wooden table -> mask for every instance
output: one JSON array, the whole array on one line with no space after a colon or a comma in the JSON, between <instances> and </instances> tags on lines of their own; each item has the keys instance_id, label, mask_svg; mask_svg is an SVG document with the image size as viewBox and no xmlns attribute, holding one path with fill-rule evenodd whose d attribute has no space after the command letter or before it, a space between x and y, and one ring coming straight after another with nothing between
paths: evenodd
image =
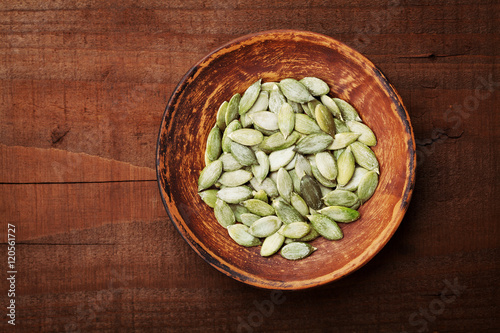
<instances>
[{"instance_id":1,"label":"wooden table","mask_svg":"<svg viewBox=\"0 0 500 333\"><path fill-rule=\"evenodd\" d=\"M15 329L25 332L275 332L499 332L499 163L500 126L499 3L493 0L431 1L246 1L30 1L0 1L0 209L2 253L0 331L14 331L8 320L10 301L15 300ZM366 55L386 74L401 95L410 114L418 149L417 180L411 204L396 234L373 260L350 276L317 289L294 292L260 290L230 279L207 264L186 244L170 222L159 195L155 172L155 148L161 118L171 92L188 69L210 51L237 37L256 31L287 28L309 30L335 37ZM8 226L15 226L15 265L8 268ZM8 294L14 286L15 297Z\"/></svg>"}]
</instances>

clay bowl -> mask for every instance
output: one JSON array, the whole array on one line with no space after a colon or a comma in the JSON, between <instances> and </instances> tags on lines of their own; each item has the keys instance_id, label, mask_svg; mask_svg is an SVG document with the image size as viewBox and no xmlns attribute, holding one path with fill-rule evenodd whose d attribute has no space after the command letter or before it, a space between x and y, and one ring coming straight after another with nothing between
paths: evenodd
<instances>
[{"instance_id":1,"label":"clay bowl","mask_svg":"<svg viewBox=\"0 0 500 333\"><path fill-rule=\"evenodd\" d=\"M157 151L157 176L163 202L174 225L189 245L208 263L226 275L253 286L271 289L303 289L325 284L345 276L367 263L387 243L398 227L408 207L415 181L415 145L409 117L398 94L386 78L368 59L349 47L328 36L304 31L281 30L251 34L232 41L209 54L187 72L174 91L167 105L160 128ZM307 258L299 261L288 261L277 254L266 259L259 255L260 247L247 248L237 245L215 219L212 209L201 200L197 192L197 179L204 166L204 153L207 136L215 122L217 109L222 102L230 99L235 92L243 93L248 86L259 78L268 81L278 81L286 77L301 78L305 76L316 76L327 82L331 88L330 96L343 98L356 107L365 123L371 127L378 137L378 144L373 148L379 160L381 173L378 188L373 197L359 209L362 218L353 223L341 225L344 235L342 240L333 242L320 238L311 243L319 249Z\"/></svg>"}]
</instances>

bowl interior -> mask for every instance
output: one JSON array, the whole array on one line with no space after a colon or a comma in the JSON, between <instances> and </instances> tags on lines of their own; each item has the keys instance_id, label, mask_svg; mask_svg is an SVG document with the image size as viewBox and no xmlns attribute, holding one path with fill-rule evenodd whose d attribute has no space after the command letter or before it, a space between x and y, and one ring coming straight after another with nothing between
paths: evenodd
<instances>
[{"instance_id":1,"label":"bowl interior","mask_svg":"<svg viewBox=\"0 0 500 333\"><path fill-rule=\"evenodd\" d=\"M200 256L220 271L238 280L258 287L274 289L301 289L319 285L335 280L357 269L370 260L386 243L400 224L410 199L414 181L415 163L415 147L409 118L399 96L380 71L362 55L332 38L311 32L291 31L272 31L245 36L227 44L205 57L186 74L174 92L166 108L159 135L157 155L157 169L160 191L167 210L174 224L184 238ZM377 190L373 197L359 209L362 218L353 223L340 225L345 235L342 240L334 242L321 238L311 242L319 249L308 258L298 261L288 261L277 254L269 258L262 258L259 253L260 247L246 248L237 245L215 219L212 209L203 202L197 193L197 179L204 166L204 152L208 133L214 124L219 105L237 92L243 93L250 84L260 78L265 81L278 81L286 77L301 78L306 76L319 77L328 83L331 89L330 96L343 98L355 106L364 122L372 128L378 139L378 144L373 148L379 160L381 173Z\"/></svg>"}]
</instances>

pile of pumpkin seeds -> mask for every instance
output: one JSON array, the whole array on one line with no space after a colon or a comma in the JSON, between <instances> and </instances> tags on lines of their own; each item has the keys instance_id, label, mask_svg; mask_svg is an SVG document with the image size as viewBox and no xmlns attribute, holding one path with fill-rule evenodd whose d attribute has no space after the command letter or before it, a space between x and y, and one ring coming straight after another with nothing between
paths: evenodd
<instances>
[{"instance_id":1,"label":"pile of pumpkin seeds","mask_svg":"<svg viewBox=\"0 0 500 333\"><path fill-rule=\"evenodd\" d=\"M300 81L289 77L278 82L264 82L260 79L247 88L243 95L237 93L228 101L223 102L218 109L216 123L208 135L205 153L205 168L201 171L198 181L198 189L201 199L213 209L217 220L235 242L246 247L261 246L260 255L267 257L279 252L285 259L294 260L305 258L316 250L309 242L321 236L332 241L343 239L343 232L337 223L348 223L358 220L360 215L357 209L373 195L378 184L379 163L371 147L376 145L377 141L373 131L363 122L355 108L344 100L328 96L330 89L326 82L316 77L304 77Z\"/></svg>"}]
</instances>

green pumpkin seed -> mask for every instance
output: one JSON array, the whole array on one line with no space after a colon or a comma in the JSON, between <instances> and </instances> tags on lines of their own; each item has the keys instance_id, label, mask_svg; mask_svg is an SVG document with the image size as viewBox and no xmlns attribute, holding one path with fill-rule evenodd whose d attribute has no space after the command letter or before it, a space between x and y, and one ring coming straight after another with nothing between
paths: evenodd
<instances>
[{"instance_id":1,"label":"green pumpkin seed","mask_svg":"<svg viewBox=\"0 0 500 333\"><path fill-rule=\"evenodd\" d=\"M237 92L236 94L232 96L227 107L225 115L225 120L226 126L230 126L228 125L237 118L239 105L241 99L241 95Z\"/></svg>"},{"instance_id":2,"label":"green pumpkin seed","mask_svg":"<svg viewBox=\"0 0 500 333\"><path fill-rule=\"evenodd\" d=\"M356 167L350 181L345 185L341 186L340 185L336 188L348 191L356 191L358 187L358 185L363 175L367 173L369 171L361 167Z\"/></svg>"},{"instance_id":3,"label":"green pumpkin seed","mask_svg":"<svg viewBox=\"0 0 500 333\"><path fill-rule=\"evenodd\" d=\"M323 105L325 105L330 112L331 112L334 117L340 120L343 120L340 110L334 100L330 97L326 95L322 95L320 98Z\"/></svg>"},{"instance_id":4,"label":"green pumpkin seed","mask_svg":"<svg viewBox=\"0 0 500 333\"><path fill-rule=\"evenodd\" d=\"M311 176L312 174L311 166L307 158L306 158L301 154L296 154L297 158L296 164L295 167L295 171L299 179L300 179L306 174Z\"/></svg>"},{"instance_id":5,"label":"green pumpkin seed","mask_svg":"<svg viewBox=\"0 0 500 333\"><path fill-rule=\"evenodd\" d=\"M205 167L201 172L198 181L198 192L208 188L212 186L216 183L220 176L222 172L222 163L220 160L216 160Z\"/></svg>"},{"instance_id":6,"label":"green pumpkin seed","mask_svg":"<svg viewBox=\"0 0 500 333\"><path fill-rule=\"evenodd\" d=\"M356 162L362 167L366 169L375 171L376 173L380 174L379 169L379 164L375 154L368 146L358 141L352 143L349 147L352 149L352 153L354 157Z\"/></svg>"},{"instance_id":7,"label":"green pumpkin seed","mask_svg":"<svg viewBox=\"0 0 500 333\"><path fill-rule=\"evenodd\" d=\"M300 192L300 178L297 176L296 169L295 170L291 170L290 169L289 174L292 179L293 187L295 192Z\"/></svg>"},{"instance_id":8,"label":"green pumpkin seed","mask_svg":"<svg viewBox=\"0 0 500 333\"><path fill-rule=\"evenodd\" d=\"M278 232L275 233L265 238L262 244L262 246L260 252L261 256L266 257L270 256L274 254L279 251L279 250L282 246L285 240L285 237Z\"/></svg>"},{"instance_id":9,"label":"green pumpkin seed","mask_svg":"<svg viewBox=\"0 0 500 333\"><path fill-rule=\"evenodd\" d=\"M363 175L359 183L359 185L356 193L362 203L366 202L374 193L378 184L378 174L374 171L370 171Z\"/></svg>"},{"instance_id":10,"label":"green pumpkin seed","mask_svg":"<svg viewBox=\"0 0 500 333\"><path fill-rule=\"evenodd\" d=\"M335 187L338 183L334 180L330 180L324 177L319 170L316 164L316 160L314 156L310 156L309 159L308 158L311 167L312 175L319 183L319 184L329 188Z\"/></svg>"},{"instance_id":11,"label":"green pumpkin seed","mask_svg":"<svg viewBox=\"0 0 500 333\"><path fill-rule=\"evenodd\" d=\"M282 133L279 132L264 138L264 139L258 147L265 152L270 152L287 148L295 144L299 140L300 136L299 132L294 131L285 139Z\"/></svg>"},{"instance_id":12,"label":"green pumpkin seed","mask_svg":"<svg viewBox=\"0 0 500 333\"><path fill-rule=\"evenodd\" d=\"M235 187L227 187L220 189L217 193L217 197L225 202L233 204L237 204L242 202L248 199L253 197L252 191L249 187L245 186L239 186Z\"/></svg>"},{"instance_id":13,"label":"green pumpkin seed","mask_svg":"<svg viewBox=\"0 0 500 333\"><path fill-rule=\"evenodd\" d=\"M230 145L231 149L231 153L236 160L241 164L245 166L257 165L258 163L257 159L253 150L246 146L245 146L233 141L231 141Z\"/></svg>"},{"instance_id":14,"label":"green pumpkin seed","mask_svg":"<svg viewBox=\"0 0 500 333\"><path fill-rule=\"evenodd\" d=\"M249 228L242 224L235 224L231 225L227 228L229 236L239 245L247 247L251 247L261 245L261 241L257 238L253 236L248 232Z\"/></svg>"},{"instance_id":15,"label":"green pumpkin seed","mask_svg":"<svg viewBox=\"0 0 500 333\"><path fill-rule=\"evenodd\" d=\"M279 195L276 184L275 183L272 179L268 177L263 180L263 181L259 183L257 179L255 177L250 180L250 184L256 191L263 190L265 191L268 196L268 197L273 198L278 196Z\"/></svg>"},{"instance_id":16,"label":"green pumpkin seed","mask_svg":"<svg viewBox=\"0 0 500 333\"><path fill-rule=\"evenodd\" d=\"M278 115L275 113L268 111L260 111L258 112L252 113L252 114L248 116L252 119L253 124L259 128L270 131L274 131L279 129L278 120Z\"/></svg>"},{"instance_id":17,"label":"green pumpkin seed","mask_svg":"<svg viewBox=\"0 0 500 333\"><path fill-rule=\"evenodd\" d=\"M254 153L256 157L258 162L258 165L252 165L252 172L260 184L267 176L269 172L269 160L268 155L261 151L258 151Z\"/></svg>"},{"instance_id":18,"label":"green pumpkin seed","mask_svg":"<svg viewBox=\"0 0 500 333\"><path fill-rule=\"evenodd\" d=\"M318 104L315 109L315 118L318 124L322 131L328 134L333 137L335 134L335 125L334 118L332 114L324 105L320 104Z\"/></svg>"},{"instance_id":19,"label":"green pumpkin seed","mask_svg":"<svg viewBox=\"0 0 500 333\"><path fill-rule=\"evenodd\" d=\"M319 96L328 94L330 90L330 89L327 83L320 79L315 77L305 77L298 82L302 83L307 88L311 95L315 96Z\"/></svg>"},{"instance_id":20,"label":"green pumpkin seed","mask_svg":"<svg viewBox=\"0 0 500 333\"><path fill-rule=\"evenodd\" d=\"M343 132L345 133L337 133L334 138L334 140L330 146L327 148L330 150L336 150L341 149L346 147L357 140L360 135L359 133Z\"/></svg>"},{"instance_id":21,"label":"green pumpkin seed","mask_svg":"<svg viewBox=\"0 0 500 333\"><path fill-rule=\"evenodd\" d=\"M323 133L314 133L306 136L299 141L295 147L295 151L302 154L314 154L326 150L328 146L330 146L333 140L333 139L330 135Z\"/></svg>"},{"instance_id":22,"label":"green pumpkin seed","mask_svg":"<svg viewBox=\"0 0 500 333\"><path fill-rule=\"evenodd\" d=\"M261 216L251 213L244 213L240 215L241 222L246 225L249 226L250 226L257 220L261 218Z\"/></svg>"},{"instance_id":23,"label":"green pumpkin seed","mask_svg":"<svg viewBox=\"0 0 500 333\"><path fill-rule=\"evenodd\" d=\"M276 184L277 186L278 192L282 198L286 200L288 202L290 202L290 198L291 194L293 191L293 182L289 174L284 168L280 168L278 171Z\"/></svg>"},{"instance_id":24,"label":"green pumpkin seed","mask_svg":"<svg viewBox=\"0 0 500 333\"><path fill-rule=\"evenodd\" d=\"M320 235L312 225L311 223L309 233L303 237L296 239L296 241L303 242L309 242L319 237Z\"/></svg>"},{"instance_id":25,"label":"green pumpkin seed","mask_svg":"<svg viewBox=\"0 0 500 333\"><path fill-rule=\"evenodd\" d=\"M305 103L301 103L301 106L305 114L309 117L313 119L314 119L314 110L311 110L309 107L309 103L307 102Z\"/></svg>"},{"instance_id":26,"label":"green pumpkin seed","mask_svg":"<svg viewBox=\"0 0 500 333\"><path fill-rule=\"evenodd\" d=\"M226 101L224 101L220 106L217 113L216 120L216 124L222 132L226 128L226 124L225 117L227 109L227 107L229 103Z\"/></svg>"},{"instance_id":27,"label":"green pumpkin seed","mask_svg":"<svg viewBox=\"0 0 500 333\"><path fill-rule=\"evenodd\" d=\"M358 114L356 110L352 105L345 101L339 98L333 98L334 101L337 105L341 112L342 116L345 121L350 120L358 121L362 121Z\"/></svg>"},{"instance_id":28,"label":"green pumpkin seed","mask_svg":"<svg viewBox=\"0 0 500 333\"><path fill-rule=\"evenodd\" d=\"M315 111L317 106L322 104L317 99L313 99L313 100L308 102L307 104L309 112L306 112L307 114L317 122L316 115Z\"/></svg>"},{"instance_id":29,"label":"green pumpkin seed","mask_svg":"<svg viewBox=\"0 0 500 333\"><path fill-rule=\"evenodd\" d=\"M276 212L272 206L265 202L257 199L249 199L241 203L252 213L261 216L267 216L272 215Z\"/></svg>"},{"instance_id":30,"label":"green pumpkin seed","mask_svg":"<svg viewBox=\"0 0 500 333\"><path fill-rule=\"evenodd\" d=\"M360 218L360 213L356 210L349 208L341 206L329 206L319 210L319 213L327 216L337 222L349 223L355 221Z\"/></svg>"},{"instance_id":31,"label":"green pumpkin seed","mask_svg":"<svg viewBox=\"0 0 500 333\"><path fill-rule=\"evenodd\" d=\"M231 133L236 130L241 129L242 127L241 123L236 119L235 119L227 126L224 132L222 139L222 150L227 153L231 152L231 144L232 140L229 137L230 133Z\"/></svg>"},{"instance_id":32,"label":"green pumpkin seed","mask_svg":"<svg viewBox=\"0 0 500 333\"><path fill-rule=\"evenodd\" d=\"M269 102L269 110L274 113L277 114L279 111L281 107L286 101L285 97L278 86L277 84L272 90L270 93Z\"/></svg>"},{"instance_id":33,"label":"green pumpkin seed","mask_svg":"<svg viewBox=\"0 0 500 333\"><path fill-rule=\"evenodd\" d=\"M301 196L309 207L315 209L320 209L322 205L321 194L321 190L317 181L311 176L306 175L301 179L300 188L300 192Z\"/></svg>"},{"instance_id":34,"label":"green pumpkin seed","mask_svg":"<svg viewBox=\"0 0 500 333\"><path fill-rule=\"evenodd\" d=\"M318 181L320 184L321 193L322 197L323 198L331 192L333 191L332 188L336 186L329 187L325 187L327 186L322 185L320 181Z\"/></svg>"},{"instance_id":35,"label":"green pumpkin seed","mask_svg":"<svg viewBox=\"0 0 500 333\"><path fill-rule=\"evenodd\" d=\"M293 158L284 168L288 171L295 169L295 166L297 158L297 154L295 154L295 156Z\"/></svg>"},{"instance_id":36,"label":"green pumpkin seed","mask_svg":"<svg viewBox=\"0 0 500 333\"><path fill-rule=\"evenodd\" d=\"M339 157L337 161L338 171L337 181L339 185L346 185L352 177L355 167L355 159L351 151L350 145Z\"/></svg>"},{"instance_id":37,"label":"green pumpkin seed","mask_svg":"<svg viewBox=\"0 0 500 333\"><path fill-rule=\"evenodd\" d=\"M239 103L239 107L238 111L240 115L245 114L254 104L259 96L259 95L261 88L261 79L259 79L247 88L247 89L244 93Z\"/></svg>"},{"instance_id":38,"label":"green pumpkin seed","mask_svg":"<svg viewBox=\"0 0 500 333\"><path fill-rule=\"evenodd\" d=\"M349 207L357 203L358 199L359 200L357 195L352 192L343 190L339 190L337 189L335 190L330 192L324 197L323 198L324 203L328 206L340 206Z\"/></svg>"},{"instance_id":39,"label":"green pumpkin seed","mask_svg":"<svg viewBox=\"0 0 500 333\"><path fill-rule=\"evenodd\" d=\"M280 131L283 135L285 139L291 134L294 129L295 123L295 114L290 104L286 103L284 103L280 109L278 113L278 126Z\"/></svg>"},{"instance_id":40,"label":"green pumpkin seed","mask_svg":"<svg viewBox=\"0 0 500 333\"><path fill-rule=\"evenodd\" d=\"M303 109L300 103L295 102L288 100L287 101L287 102L292 108L295 114L296 113L302 113L303 111Z\"/></svg>"},{"instance_id":41,"label":"green pumpkin seed","mask_svg":"<svg viewBox=\"0 0 500 333\"><path fill-rule=\"evenodd\" d=\"M247 213L249 213L248 208L247 210L244 206L237 204L231 204L229 205L232 210L234 215L237 222L242 222L241 215Z\"/></svg>"},{"instance_id":42,"label":"green pumpkin seed","mask_svg":"<svg viewBox=\"0 0 500 333\"><path fill-rule=\"evenodd\" d=\"M262 189L258 191L256 191L253 193L254 199L257 199L262 201L268 203L268 197L266 192Z\"/></svg>"},{"instance_id":43,"label":"green pumpkin seed","mask_svg":"<svg viewBox=\"0 0 500 333\"><path fill-rule=\"evenodd\" d=\"M229 226L230 225L235 224L235 217L233 211L229 205L221 199L217 199L214 208L214 214L216 218L220 225L221 225L225 228Z\"/></svg>"},{"instance_id":44,"label":"green pumpkin seed","mask_svg":"<svg viewBox=\"0 0 500 333\"><path fill-rule=\"evenodd\" d=\"M333 153L334 157L338 163L338 160L340 156L345 150L346 149L336 149L338 150L334 150Z\"/></svg>"},{"instance_id":45,"label":"green pumpkin seed","mask_svg":"<svg viewBox=\"0 0 500 333\"><path fill-rule=\"evenodd\" d=\"M295 208L301 215L305 217L309 214L309 208L307 204L303 198L298 194L296 192L292 192L291 196L290 197L290 202L293 208Z\"/></svg>"},{"instance_id":46,"label":"green pumpkin seed","mask_svg":"<svg viewBox=\"0 0 500 333\"><path fill-rule=\"evenodd\" d=\"M343 233L341 229L336 222L327 216L320 214L313 215L309 215L308 218L310 220L313 227L320 235L329 240L339 240L343 238Z\"/></svg>"},{"instance_id":47,"label":"green pumpkin seed","mask_svg":"<svg viewBox=\"0 0 500 333\"><path fill-rule=\"evenodd\" d=\"M273 82L269 81L271 82L265 82L261 84L261 90L263 91L270 92L275 88L273 87L278 87L278 82Z\"/></svg>"},{"instance_id":48,"label":"green pumpkin seed","mask_svg":"<svg viewBox=\"0 0 500 333\"><path fill-rule=\"evenodd\" d=\"M296 239L301 238L307 235L310 231L310 226L308 223L302 222L294 222L283 226L285 227L283 227L279 232L280 233L284 236L288 238L291 238Z\"/></svg>"},{"instance_id":49,"label":"green pumpkin seed","mask_svg":"<svg viewBox=\"0 0 500 333\"><path fill-rule=\"evenodd\" d=\"M217 194L218 190L214 189L210 189L198 193L200 197L209 207L213 208L215 207L215 203L217 199Z\"/></svg>"},{"instance_id":50,"label":"green pumpkin seed","mask_svg":"<svg viewBox=\"0 0 500 333\"><path fill-rule=\"evenodd\" d=\"M252 172L251 172L241 169L233 171L231 171L222 173L222 174L219 179L218 182L225 186L228 186L233 187L242 185L248 182L253 176Z\"/></svg>"},{"instance_id":51,"label":"green pumpkin seed","mask_svg":"<svg viewBox=\"0 0 500 333\"><path fill-rule=\"evenodd\" d=\"M243 128L244 129L240 129L236 130L229 134L229 138L233 141L246 146L251 146L256 145L261 143L263 139L263 134L255 129Z\"/></svg>"},{"instance_id":52,"label":"green pumpkin seed","mask_svg":"<svg viewBox=\"0 0 500 333\"><path fill-rule=\"evenodd\" d=\"M310 134L322 132L320 128L317 124L314 119L305 114L296 114L295 117L295 127L294 127L297 132L308 135Z\"/></svg>"},{"instance_id":53,"label":"green pumpkin seed","mask_svg":"<svg viewBox=\"0 0 500 333\"><path fill-rule=\"evenodd\" d=\"M307 88L303 84L296 80L292 78L287 78L280 81L279 86L281 90L286 97L288 99L295 102L300 103L304 103L310 101L315 98L309 93Z\"/></svg>"},{"instance_id":54,"label":"green pumpkin seed","mask_svg":"<svg viewBox=\"0 0 500 333\"><path fill-rule=\"evenodd\" d=\"M213 161L217 160L220 156L222 151L221 140L222 140L222 136L220 130L217 126L214 126L209 133L207 140L206 149L207 157L209 161Z\"/></svg>"},{"instance_id":55,"label":"green pumpkin seed","mask_svg":"<svg viewBox=\"0 0 500 333\"><path fill-rule=\"evenodd\" d=\"M280 227L282 223L278 217L270 215L272 216L265 216L254 222L252 224L249 229L249 233L254 236L260 238L269 236L277 232Z\"/></svg>"},{"instance_id":56,"label":"green pumpkin seed","mask_svg":"<svg viewBox=\"0 0 500 333\"><path fill-rule=\"evenodd\" d=\"M332 154L329 151L320 152L315 155L315 159L316 165L320 173L327 179L332 181L336 179L338 173L337 164Z\"/></svg>"},{"instance_id":57,"label":"green pumpkin seed","mask_svg":"<svg viewBox=\"0 0 500 333\"><path fill-rule=\"evenodd\" d=\"M274 199L272 205L277 215L284 224L287 224L295 222L304 222L305 220L303 216L294 208L289 204L282 198L278 197L278 198Z\"/></svg>"},{"instance_id":58,"label":"green pumpkin seed","mask_svg":"<svg viewBox=\"0 0 500 333\"><path fill-rule=\"evenodd\" d=\"M360 135L357 140L363 143L368 146L374 146L378 143L377 142L375 135L371 129L366 125L360 122L354 121L346 121L346 124L353 133L357 133L360 134Z\"/></svg>"},{"instance_id":59,"label":"green pumpkin seed","mask_svg":"<svg viewBox=\"0 0 500 333\"><path fill-rule=\"evenodd\" d=\"M297 260L305 258L312 254L317 248L314 247L307 243L301 242L293 242L286 245L281 249L280 253L283 258L290 260Z\"/></svg>"},{"instance_id":60,"label":"green pumpkin seed","mask_svg":"<svg viewBox=\"0 0 500 333\"><path fill-rule=\"evenodd\" d=\"M335 127L336 133L345 133L350 132L349 128L347 126L344 121L340 120L336 118L334 118Z\"/></svg>"},{"instance_id":61,"label":"green pumpkin seed","mask_svg":"<svg viewBox=\"0 0 500 333\"><path fill-rule=\"evenodd\" d=\"M267 91L263 91L261 90L257 99L254 104L248 111L246 114L250 112L264 111L268 109L269 103L269 92Z\"/></svg>"},{"instance_id":62,"label":"green pumpkin seed","mask_svg":"<svg viewBox=\"0 0 500 333\"><path fill-rule=\"evenodd\" d=\"M289 163L291 162L295 155L295 146L292 146L285 149L274 151L269 155L270 170L271 172L276 171L280 168L285 166Z\"/></svg>"},{"instance_id":63,"label":"green pumpkin seed","mask_svg":"<svg viewBox=\"0 0 500 333\"><path fill-rule=\"evenodd\" d=\"M356 210L358 210L362 203L361 200L358 199L356 202L356 203L349 207L350 208Z\"/></svg>"},{"instance_id":64,"label":"green pumpkin seed","mask_svg":"<svg viewBox=\"0 0 500 333\"><path fill-rule=\"evenodd\" d=\"M223 171L233 171L241 169L243 166L229 153L223 153L219 159L220 160L221 160L223 167Z\"/></svg>"}]
</instances>

